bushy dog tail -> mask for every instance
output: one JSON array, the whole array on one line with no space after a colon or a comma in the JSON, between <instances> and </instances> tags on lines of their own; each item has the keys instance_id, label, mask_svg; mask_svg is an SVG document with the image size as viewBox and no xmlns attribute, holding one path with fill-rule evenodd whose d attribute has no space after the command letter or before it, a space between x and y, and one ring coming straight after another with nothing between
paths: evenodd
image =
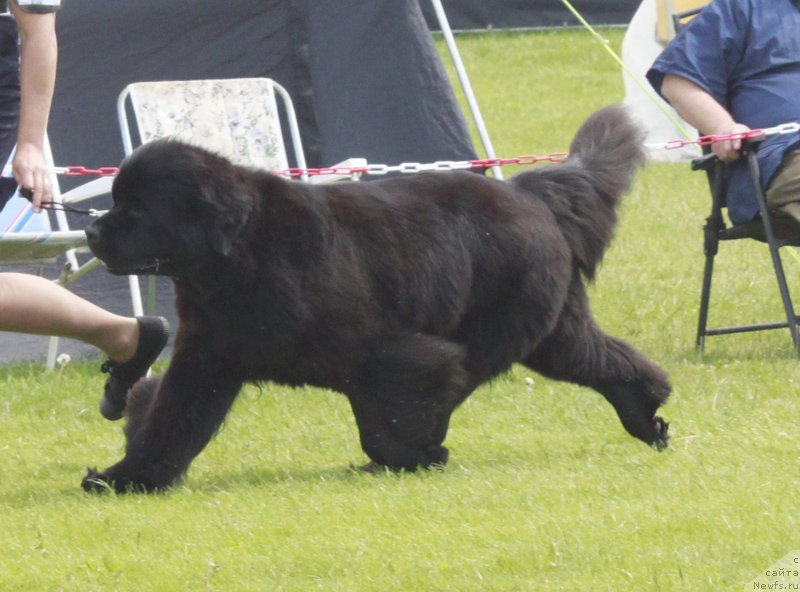
<instances>
[{"instance_id":1,"label":"bushy dog tail","mask_svg":"<svg viewBox=\"0 0 800 592\"><path fill-rule=\"evenodd\" d=\"M560 164L533 169L516 175L509 182L546 202L554 214L572 250L575 263L587 279L592 279L606 249L612 238L617 219L616 207L622 196L630 189L636 172L645 162L642 131L638 128L622 106L614 105L597 111L581 126L571 144L569 156Z\"/></svg>"}]
</instances>

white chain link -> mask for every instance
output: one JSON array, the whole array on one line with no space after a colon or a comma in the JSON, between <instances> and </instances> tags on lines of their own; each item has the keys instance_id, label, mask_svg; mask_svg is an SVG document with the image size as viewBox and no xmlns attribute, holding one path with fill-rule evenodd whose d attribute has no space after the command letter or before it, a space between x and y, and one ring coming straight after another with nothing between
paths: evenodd
<instances>
[{"instance_id":1,"label":"white chain link","mask_svg":"<svg viewBox=\"0 0 800 592\"><path fill-rule=\"evenodd\" d=\"M800 132L800 122L793 122L791 123L785 123L771 128L767 128L763 130L765 135L769 136L772 135L780 135L785 134L796 133Z\"/></svg>"},{"instance_id":2,"label":"white chain link","mask_svg":"<svg viewBox=\"0 0 800 592\"><path fill-rule=\"evenodd\" d=\"M426 163L406 162L392 166L380 164L369 164L365 167L364 174L375 175L383 175L391 173L413 174L421 172L434 171L460 170L473 168L473 164L469 161L438 161L431 163Z\"/></svg>"}]
</instances>

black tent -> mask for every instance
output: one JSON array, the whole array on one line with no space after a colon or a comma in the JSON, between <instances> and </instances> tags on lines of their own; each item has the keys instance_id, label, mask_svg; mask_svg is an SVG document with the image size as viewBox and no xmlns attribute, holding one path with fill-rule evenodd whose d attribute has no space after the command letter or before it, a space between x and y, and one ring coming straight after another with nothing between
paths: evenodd
<instances>
[{"instance_id":1,"label":"black tent","mask_svg":"<svg viewBox=\"0 0 800 592\"><path fill-rule=\"evenodd\" d=\"M465 125L427 27L437 25L428 0L234 0L226 3L189 0L84 0L68 2L58 16L60 55L58 79L49 132L57 165L115 166L122 157L115 108L117 95L129 81L270 76L287 88L295 101L309 166L330 165L352 156L366 157L371 163L395 164L408 161L464 160L476 157ZM444 0L456 26L552 24L552 18L568 21L570 16L558 0ZM98 270L72 286L75 292L108 309L126 315L131 311L126 281ZM3 333L0 342L0 363L44 357L47 338ZM593 22L612 22L633 0L586 0ZM161 281L158 290L157 312L172 318L171 291L168 281ZM97 352L81 343L62 341L62 350L74 355ZM71 215L69 224L80 229L88 220ZM61 178L66 189L77 184L73 178ZM45 273L54 278L58 270L54 267Z\"/></svg>"},{"instance_id":2,"label":"black tent","mask_svg":"<svg viewBox=\"0 0 800 592\"><path fill-rule=\"evenodd\" d=\"M462 160L476 157L466 126L416 0L342 0L313 3L295 0L240 0L224 3L189 0L85 0L67 3L57 17L60 52L59 74L49 133L57 165L114 166L123 157L116 116L116 98L123 87L132 81L270 76L288 89L294 100L310 167L332 164L352 156L366 157L370 162L393 164L406 161ZM131 314L126 281L98 270L74 284L74 291L115 312ZM0 346L0 360L39 359L45 354L46 338L4 334ZM172 317L170 286L166 281L159 285L157 311ZM62 349L73 355L94 351L81 343L63 342ZM88 221L71 215L70 224L81 228ZM75 184L73 179L65 178L64 185Z\"/></svg>"}]
</instances>

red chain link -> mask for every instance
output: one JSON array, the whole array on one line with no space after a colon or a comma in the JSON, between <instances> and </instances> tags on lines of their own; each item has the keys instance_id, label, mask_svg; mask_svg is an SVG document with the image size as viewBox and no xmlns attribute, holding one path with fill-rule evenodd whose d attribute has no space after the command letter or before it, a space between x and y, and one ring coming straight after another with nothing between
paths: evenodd
<instances>
[{"instance_id":1,"label":"red chain link","mask_svg":"<svg viewBox=\"0 0 800 592\"><path fill-rule=\"evenodd\" d=\"M527 155L514 158L496 158L480 160L472 160L468 161L472 168L491 168L496 166L500 166L512 164L519 165L532 165L541 162L562 162L569 154L565 152L559 152L545 156Z\"/></svg>"},{"instance_id":2,"label":"red chain link","mask_svg":"<svg viewBox=\"0 0 800 592\"><path fill-rule=\"evenodd\" d=\"M68 166L63 174L67 176L83 176L87 175L106 176L113 176L117 175L119 171L119 167L102 167L93 169L80 166Z\"/></svg>"},{"instance_id":3,"label":"red chain link","mask_svg":"<svg viewBox=\"0 0 800 592\"><path fill-rule=\"evenodd\" d=\"M679 149L688 145L710 146L710 145L724 141L733 140L744 140L748 139L761 138L766 136L764 128L750 130L743 132L738 132L729 134L700 136L698 138L686 140L677 139L666 142L662 147L666 150L672 150Z\"/></svg>"},{"instance_id":4,"label":"red chain link","mask_svg":"<svg viewBox=\"0 0 800 592\"><path fill-rule=\"evenodd\" d=\"M325 167L323 168L290 168L280 171L274 171L275 174L295 178L305 175L309 176L330 175L344 175L363 174L369 170L365 167Z\"/></svg>"}]
</instances>

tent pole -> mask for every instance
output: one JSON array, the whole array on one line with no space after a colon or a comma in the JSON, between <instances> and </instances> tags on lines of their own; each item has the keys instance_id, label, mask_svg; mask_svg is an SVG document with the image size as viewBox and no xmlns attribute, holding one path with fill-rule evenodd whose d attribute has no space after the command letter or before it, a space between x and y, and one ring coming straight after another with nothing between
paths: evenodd
<instances>
[{"instance_id":1,"label":"tent pole","mask_svg":"<svg viewBox=\"0 0 800 592\"><path fill-rule=\"evenodd\" d=\"M441 1L442 0L431 0L442 32L471 112L480 138L488 158L492 159L497 158L491 141L465 69ZM498 165L492 167L493 173L496 179L503 180L503 173Z\"/></svg>"}]
</instances>

